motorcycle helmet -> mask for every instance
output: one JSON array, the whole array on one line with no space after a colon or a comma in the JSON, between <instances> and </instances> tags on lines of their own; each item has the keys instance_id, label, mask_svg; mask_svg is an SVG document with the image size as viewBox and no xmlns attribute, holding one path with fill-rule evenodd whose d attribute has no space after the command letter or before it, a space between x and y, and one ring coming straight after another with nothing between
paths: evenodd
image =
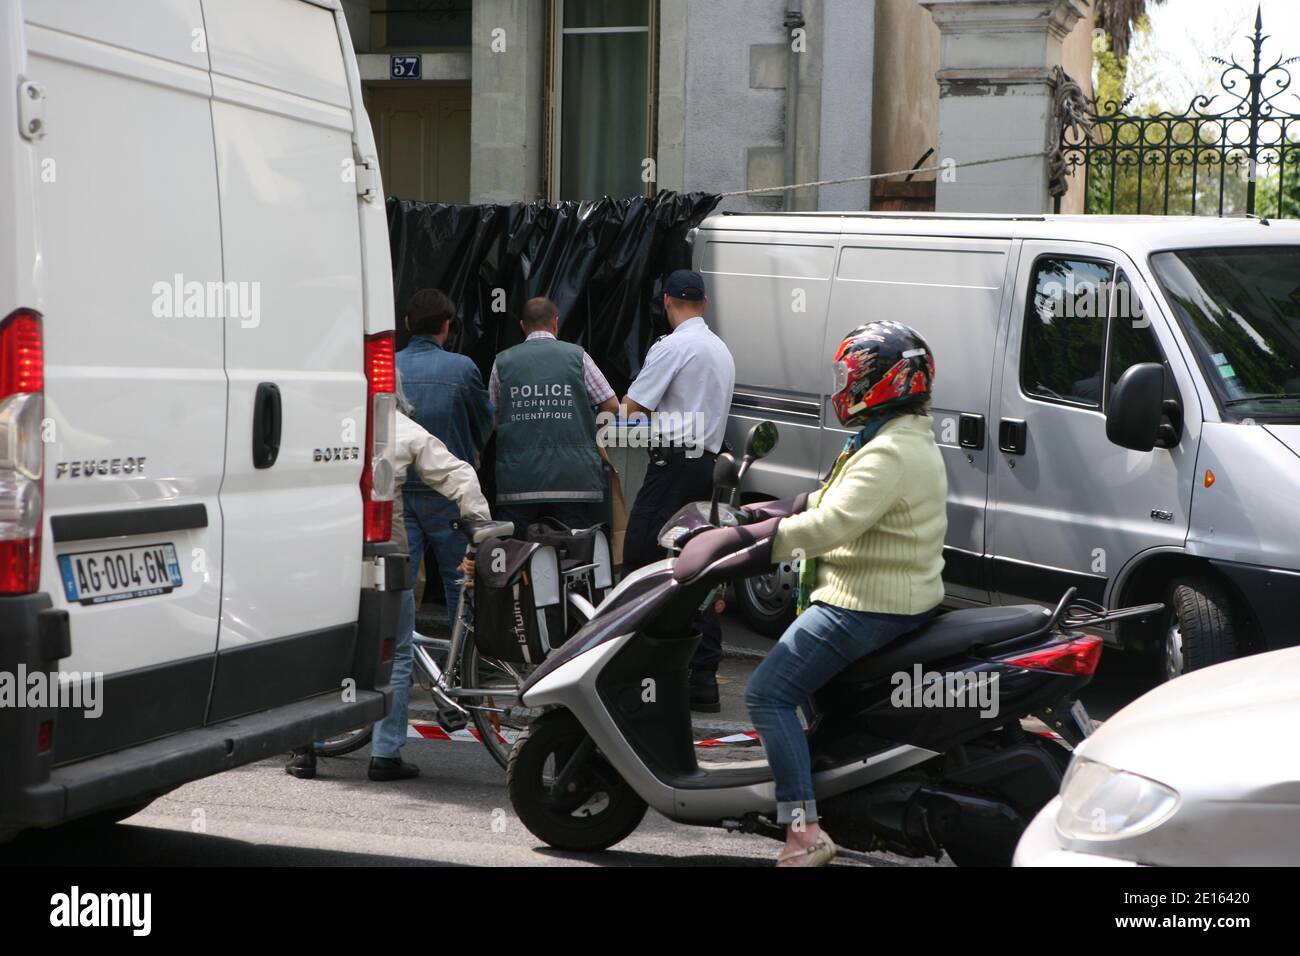
<instances>
[{"instance_id":1,"label":"motorcycle helmet","mask_svg":"<svg viewBox=\"0 0 1300 956\"><path fill-rule=\"evenodd\" d=\"M859 326L847 335L836 352L833 367L834 378L832 404L842 426L859 428L871 417L883 411L930 397L935 374L935 364L932 353L925 341L915 330L903 324L890 321L878 321Z\"/></svg>"}]
</instances>

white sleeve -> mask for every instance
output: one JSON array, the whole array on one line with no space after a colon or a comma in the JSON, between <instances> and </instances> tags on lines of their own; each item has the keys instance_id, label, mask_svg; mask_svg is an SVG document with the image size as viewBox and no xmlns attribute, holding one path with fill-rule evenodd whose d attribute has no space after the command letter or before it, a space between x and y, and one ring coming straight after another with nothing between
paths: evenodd
<instances>
[{"instance_id":1,"label":"white sleeve","mask_svg":"<svg viewBox=\"0 0 1300 956\"><path fill-rule=\"evenodd\" d=\"M474 468L450 453L442 442L399 411L397 418L397 459L404 459L414 466L423 481L434 490L457 503L462 517L488 520L491 516L489 506L483 495Z\"/></svg>"},{"instance_id":2,"label":"white sleeve","mask_svg":"<svg viewBox=\"0 0 1300 956\"><path fill-rule=\"evenodd\" d=\"M654 344L647 355L646 362L629 389L627 396L643 407L652 411L657 409L665 394L684 362L685 355L682 350L670 346L666 337Z\"/></svg>"}]
</instances>

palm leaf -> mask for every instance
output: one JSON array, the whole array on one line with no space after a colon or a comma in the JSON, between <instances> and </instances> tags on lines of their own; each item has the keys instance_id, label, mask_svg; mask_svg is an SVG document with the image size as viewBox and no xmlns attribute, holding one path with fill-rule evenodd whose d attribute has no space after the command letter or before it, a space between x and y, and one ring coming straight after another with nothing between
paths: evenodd
<instances>
[{"instance_id":1,"label":"palm leaf","mask_svg":"<svg viewBox=\"0 0 1300 956\"><path fill-rule=\"evenodd\" d=\"M1118 58L1123 59L1127 54L1134 28L1147 11L1148 6L1163 4L1166 0L1095 0L1096 26L1107 33L1112 50Z\"/></svg>"}]
</instances>

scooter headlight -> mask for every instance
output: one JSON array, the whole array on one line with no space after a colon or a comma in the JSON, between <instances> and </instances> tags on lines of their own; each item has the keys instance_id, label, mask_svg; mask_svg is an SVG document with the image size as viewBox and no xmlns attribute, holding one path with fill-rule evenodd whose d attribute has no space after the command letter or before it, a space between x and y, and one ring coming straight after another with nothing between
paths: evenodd
<instances>
[{"instance_id":1,"label":"scooter headlight","mask_svg":"<svg viewBox=\"0 0 1300 956\"><path fill-rule=\"evenodd\" d=\"M677 550L677 542L688 534L689 529L681 525L675 525L670 523L670 525L665 527L662 531L658 539L658 546L666 550Z\"/></svg>"},{"instance_id":2,"label":"scooter headlight","mask_svg":"<svg viewBox=\"0 0 1300 956\"><path fill-rule=\"evenodd\" d=\"M1056 822L1057 832L1068 839L1099 841L1127 838L1156 828L1173 815L1181 799L1176 791L1156 781L1077 756L1071 764L1061 788L1061 806Z\"/></svg>"},{"instance_id":3,"label":"scooter headlight","mask_svg":"<svg viewBox=\"0 0 1300 956\"><path fill-rule=\"evenodd\" d=\"M710 521L711 507L709 502L693 502L686 505L664 525L658 538L658 543L661 548L672 551L678 551L693 533L715 527ZM716 527L736 527L744 522L739 510L724 502L720 502L718 507L719 513L719 523Z\"/></svg>"}]
</instances>

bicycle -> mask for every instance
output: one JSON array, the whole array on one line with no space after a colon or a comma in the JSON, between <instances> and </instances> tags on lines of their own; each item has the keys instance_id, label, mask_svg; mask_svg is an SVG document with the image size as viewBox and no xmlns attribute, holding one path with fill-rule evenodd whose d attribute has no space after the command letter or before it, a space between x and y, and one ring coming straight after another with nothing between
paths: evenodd
<instances>
[{"instance_id":1,"label":"bicycle","mask_svg":"<svg viewBox=\"0 0 1300 956\"><path fill-rule=\"evenodd\" d=\"M436 639L415 633L413 645L414 681L432 694L437 710L437 723L447 733L463 729L472 721L475 735L504 770L516 738L540 712L517 706L519 688L535 666L504 661L481 654L474 639L474 588L463 580L450 639ZM578 535L598 534L594 559L585 563L568 559L557 549L562 588L563 644L594 616L598 599L612 584L612 562L605 534L597 528L570 533ZM457 520L451 523L475 547L491 539L511 537L515 529L511 522ZM373 735L373 724L336 736L316 746L319 756L335 757L356 751L367 744Z\"/></svg>"}]
</instances>

